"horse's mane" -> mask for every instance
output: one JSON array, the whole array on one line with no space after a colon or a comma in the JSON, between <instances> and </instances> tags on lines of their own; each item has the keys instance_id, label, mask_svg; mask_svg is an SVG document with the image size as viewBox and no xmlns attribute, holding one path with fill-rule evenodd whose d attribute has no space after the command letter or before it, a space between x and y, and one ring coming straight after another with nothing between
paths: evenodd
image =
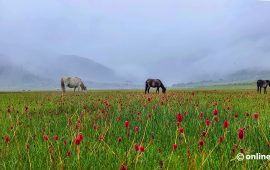
<instances>
[{"instance_id":1,"label":"horse's mane","mask_svg":"<svg viewBox=\"0 0 270 170\"><path fill-rule=\"evenodd\" d=\"M165 88L165 87L161 81L160 82L160 86L163 88Z\"/></svg>"}]
</instances>

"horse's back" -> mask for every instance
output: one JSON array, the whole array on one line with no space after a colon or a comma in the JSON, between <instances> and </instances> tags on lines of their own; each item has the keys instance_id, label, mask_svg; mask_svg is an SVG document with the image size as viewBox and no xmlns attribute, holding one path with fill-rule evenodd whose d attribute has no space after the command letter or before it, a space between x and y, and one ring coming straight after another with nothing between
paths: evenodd
<instances>
[{"instance_id":1,"label":"horse's back","mask_svg":"<svg viewBox=\"0 0 270 170\"><path fill-rule=\"evenodd\" d=\"M157 82L161 82L161 80L159 79L147 79L146 82L152 81Z\"/></svg>"},{"instance_id":2,"label":"horse's back","mask_svg":"<svg viewBox=\"0 0 270 170\"><path fill-rule=\"evenodd\" d=\"M157 87L161 85L162 84L161 80L157 79L147 79L146 82L146 84L152 87Z\"/></svg>"}]
</instances>

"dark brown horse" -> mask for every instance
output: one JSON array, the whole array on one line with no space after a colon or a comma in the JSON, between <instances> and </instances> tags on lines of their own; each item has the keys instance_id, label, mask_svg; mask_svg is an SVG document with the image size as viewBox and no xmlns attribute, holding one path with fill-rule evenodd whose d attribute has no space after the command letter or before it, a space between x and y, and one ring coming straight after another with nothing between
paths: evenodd
<instances>
[{"instance_id":1,"label":"dark brown horse","mask_svg":"<svg viewBox=\"0 0 270 170\"><path fill-rule=\"evenodd\" d=\"M165 93L166 93L166 89L162 82L160 81L162 80L156 79L147 79L145 83L145 95L148 91L149 94L150 87L155 88L157 88L156 93L159 93L159 88L162 88L162 92Z\"/></svg>"},{"instance_id":2,"label":"dark brown horse","mask_svg":"<svg viewBox=\"0 0 270 170\"><path fill-rule=\"evenodd\" d=\"M266 92L267 86L270 86L270 80L258 80L257 83L257 92L261 94L261 88L264 88L264 94L267 94L267 90Z\"/></svg>"}]
</instances>

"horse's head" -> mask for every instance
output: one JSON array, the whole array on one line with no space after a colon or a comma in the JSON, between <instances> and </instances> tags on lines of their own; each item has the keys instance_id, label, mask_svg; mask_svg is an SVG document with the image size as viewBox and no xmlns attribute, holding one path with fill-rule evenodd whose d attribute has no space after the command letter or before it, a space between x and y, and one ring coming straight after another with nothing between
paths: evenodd
<instances>
[{"instance_id":1,"label":"horse's head","mask_svg":"<svg viewBox=\"0 0 270 170\"><path fill-rule=\"evenodd\" d=\"M87 88L82 82L81 85L80 85L82 90L85 91L87 91Z\"/></svg>"},{"instance_id":2,"label":"horse's head","mask_svg":"<svg viewBox=\"0 0 270 170\"><path fill-rule=\"evenodd\" d=\"M166 93L166 88L164 88L166 87L162 88L162 93Z\"/></svg>"}]
</instances>

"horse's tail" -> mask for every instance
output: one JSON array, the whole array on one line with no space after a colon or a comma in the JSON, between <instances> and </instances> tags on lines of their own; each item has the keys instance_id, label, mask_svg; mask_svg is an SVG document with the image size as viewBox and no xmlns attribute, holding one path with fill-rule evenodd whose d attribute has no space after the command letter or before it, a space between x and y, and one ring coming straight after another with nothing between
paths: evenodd
<instances>
[{"instance_id":1,"label":"horse's tail","mask_svg":"<svg viewBox=\"0 0 270 170\"><path fill-rule=\"evenodd\" d=\"M61 78L61 87L63 92L65 92L65 85L64 80L65 79Z\"/></svg>"}]
</instances>

